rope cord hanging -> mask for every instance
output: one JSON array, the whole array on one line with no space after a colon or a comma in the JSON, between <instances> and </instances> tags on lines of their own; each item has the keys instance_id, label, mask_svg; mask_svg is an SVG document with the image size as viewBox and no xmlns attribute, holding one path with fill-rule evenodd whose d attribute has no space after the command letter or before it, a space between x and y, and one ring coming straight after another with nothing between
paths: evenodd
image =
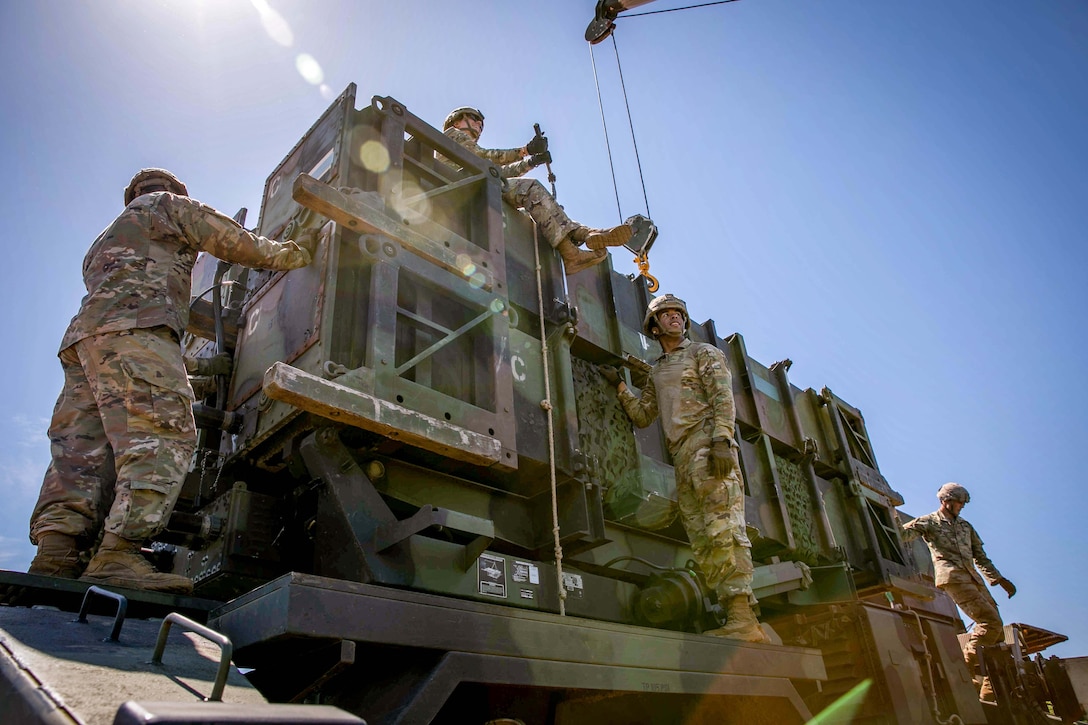
<instances>
[{"instance_id":1,"label":"rope cord hanging","mask_svg":"<svg viewBox=\"0 0 1088 725\"><path fill-rule=\"evenodd\" d=\"M549 379L548 348L543 301L542 282L542 271L540 259L538 226L533 222L536 281L538 298L538 313L539 317L542 361L542 371L545 389L545 397L540 404L542 409L546 412L549 459L550 488L557 587L559 598L559 615L565 617L565 608L566 590L564 586L562 566L563 552L560 540L560 530L558 517L557 484L555 456L555 442Z\"/></svg>"}]
</instances>

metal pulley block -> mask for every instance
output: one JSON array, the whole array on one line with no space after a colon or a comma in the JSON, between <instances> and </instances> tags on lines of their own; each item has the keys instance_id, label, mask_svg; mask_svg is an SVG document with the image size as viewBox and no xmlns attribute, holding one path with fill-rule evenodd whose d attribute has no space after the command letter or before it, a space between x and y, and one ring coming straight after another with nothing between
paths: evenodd
<instances>
[{"instance_id":1,"label":"metal pulley block","mask_svg":"<svg viewBox=\"0 0 1088 725\"><path fill-rule=\"evenodd\" d=\"M658 235L658 230L655 223L647 217L640 214L636 214L626 219L624 223L633 228L632 236L624 246L636 255L644 255L648 253Z\"/></svg>"}]
</instances>

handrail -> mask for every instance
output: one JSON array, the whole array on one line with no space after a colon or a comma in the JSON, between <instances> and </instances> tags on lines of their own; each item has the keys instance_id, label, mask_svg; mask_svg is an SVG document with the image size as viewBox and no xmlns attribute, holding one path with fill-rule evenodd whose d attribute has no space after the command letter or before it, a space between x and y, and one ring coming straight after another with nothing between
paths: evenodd
<instances>
[{"instance_id":1,"label":"handrail","mask_svg":"<svg viewBox=\"0 0 1088 725\"><path fill-rule=\"evenodd\" d=\"M120 633L127 611L127 598L117 593L92 585L86 591L78 615L76 622L88 624L87 613L88 605L92 594L117 601L118 606L111 635L106 641L118 642Z\"/></svg>"},{"instance_id":2,"label":"handrail","mask_svg":"<svg viewBox=\"0 0 1088 725\"><path fill-rule=\"evenodd\" d=\"M151 663L155 665L162 665L162 658L171 625L175 623L186 629L202 636L221 647L221 655L218 670L213 685L212 693L205 701L221 701L229 671L233 650L233 646L229 638L225 635L210 629L175 612L167 615L160 628Z\"/></svg>"}]
</instances>

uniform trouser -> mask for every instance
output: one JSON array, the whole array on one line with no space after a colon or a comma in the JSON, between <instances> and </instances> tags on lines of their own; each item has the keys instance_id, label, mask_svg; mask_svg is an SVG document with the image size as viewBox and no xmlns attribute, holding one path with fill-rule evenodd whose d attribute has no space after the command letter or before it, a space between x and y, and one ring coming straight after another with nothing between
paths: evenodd
<instances>
[{"instance_id":1,"label":"uniform trouser","mask_svg":"<svg viewBox=\"0 0 1088 725\"><path fill-rule=\"evenodd\" d=\"M961 581L954 581L941 585L941 589L950 596L959 608L975 623L964 650L965 660L972 675L976 675L978 645L988 646L1004 641L1003 623L996 602L985 586L971 578Z\"/></svg>"},{"instance_id":2,"label":"uniform trouser","mask_svg":"<svg viewBox=\"0 0 1088 725\"><path fill-rule=\"evenodd\" d=\"M191 407L192 393L186 376L179 342L171 329L163 326L94 335L64 349L60 355L65 381L49 427L52 456L30 524L30 541L36 544L41 536L51 532L72 535L92 543L102 530L133 541L143 541L161 530L174 506L196 444L196 431Z\"/></svg>"},{"instance_id":3,"label":"uniform trouser","mask_svg":"<svg viewBox=\"0 0 1088 725\"><path fill-rule=\"evenodd\" d=\"M723 604L730 598L740 595L752 596L751 586L753 571L751 544L746 532L743 487L738 463L728 478L713 478L709 469L710 437L700 432L689 436L673 454L679 508L682 522L691 544L695 560L711 588L715 590Z\"/></svg>"},{"instance_id":4,"label":"uniform trouser","mask_svg":"<svg viewBox=\"0 0 1088 725\"><path fill-rule=\"evenodd\" d=\"M568 234L581 226L570 220L563 209L548 192L538 180L523 177L506 179L506 184L502 195L504 200L516 207L524 209L536 223L544 237L554 249Z\"/></svg>"}]
</instances>

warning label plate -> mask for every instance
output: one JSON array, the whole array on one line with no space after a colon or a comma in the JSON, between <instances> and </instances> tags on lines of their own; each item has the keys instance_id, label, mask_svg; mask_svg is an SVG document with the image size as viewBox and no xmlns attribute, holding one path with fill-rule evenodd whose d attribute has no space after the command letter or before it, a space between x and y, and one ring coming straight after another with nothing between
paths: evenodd
<instances>
[{"instance_id":1,"label":"warning label plate","mask_svg":"<svg viewBox=\"0 0 1088 725\"><path fill-rule=\"evenodd\" d=\"M507 598L506 559L485 553L480 555L477 562L478 574L478 594L503 598Z\"/></svg>"}]
</instances>

